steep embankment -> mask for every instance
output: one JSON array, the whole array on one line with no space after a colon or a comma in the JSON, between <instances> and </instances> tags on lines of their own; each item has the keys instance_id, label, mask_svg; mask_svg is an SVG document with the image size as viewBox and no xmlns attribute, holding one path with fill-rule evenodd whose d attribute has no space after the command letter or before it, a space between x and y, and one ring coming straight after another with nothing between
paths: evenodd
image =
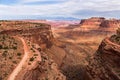
<instances>
[{"instance_id":1,"label":"steep embankment","mask_svg":"<svg viewBox=\"0 0 120 80\"><path fill-rule=\"evenodd\" d=\"M110 42L110 38L105 38L107 39L104 39L99 47L98 51L96 53L93 58L89 61L89 66L88 64L87 70L88 74L91 79L92 80L104 80L102 79L107 80L120 80L120 67L119 69L120 64L119 59L120 61L120 45L117 44L112 42L111 40Z\"/></svg>"},{"instance_id":2,"label":"steep embankment","mask_svg":"<svg viewBox=\"0 0 120 80\"><path fill-rule=\"evenodd\" d=\"M38 23L23 22L19 21L4 21L0 23L0 26L1 30L0 34L3 35L5 34L11 36L18 36L18 38L22 41L24 49L24 53L25 53L22 59L18 65L16 67L11 74L8 80L66 80L65 76L62 74L58 68L56 63L54 63L54 61L48 57L48 56L44 51L45 49L49 49L53 44L54 39L51 30L51 26L46 24ZM5 26L6 28L6 29L4 28Z\"/></svg>"}]
</instances>

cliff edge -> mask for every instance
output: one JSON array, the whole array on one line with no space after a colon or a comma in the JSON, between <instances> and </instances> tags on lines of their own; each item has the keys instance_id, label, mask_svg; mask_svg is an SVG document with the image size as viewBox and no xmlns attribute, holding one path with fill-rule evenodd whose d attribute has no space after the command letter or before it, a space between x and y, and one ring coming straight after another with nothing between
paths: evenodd
<instances>
[{"instance_id":1,"label":"cliff edge","mask_svg":"<svg viewBox=\"0 0 120 80\"><path fill-rule=\"evenodd\" d=\"M90 61L89 59L89 65L87 67L87 72L90 78L90 80L120 80L120 66L119 68L120 64L120 60L119 62L120 58L120 45L116 43L112 40L114 38L110 37L109 38L105 38L102 42L97 51L91 59ZM115 35L118 36L118 34Z\"/></svg>"}]
</instances>

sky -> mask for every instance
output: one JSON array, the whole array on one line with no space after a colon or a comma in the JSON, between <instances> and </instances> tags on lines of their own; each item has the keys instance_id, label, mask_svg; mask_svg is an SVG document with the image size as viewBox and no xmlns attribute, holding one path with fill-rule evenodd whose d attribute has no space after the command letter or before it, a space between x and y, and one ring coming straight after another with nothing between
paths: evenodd
<instances>
[{"instance_id":1,"label":"sky","mask_svg":"<svg viewBox=\"0 0 120 80\"><path fill-rule=\"evenodd\" d=\"M56 18L65 19L67 18L72 19L79 19L93 17L98 17L115 18L119 18L120 12L120 0L0 0L0 19L41 19L39 18L44 19L44 18L49 19Z\"/></svg>"}]
</instances>

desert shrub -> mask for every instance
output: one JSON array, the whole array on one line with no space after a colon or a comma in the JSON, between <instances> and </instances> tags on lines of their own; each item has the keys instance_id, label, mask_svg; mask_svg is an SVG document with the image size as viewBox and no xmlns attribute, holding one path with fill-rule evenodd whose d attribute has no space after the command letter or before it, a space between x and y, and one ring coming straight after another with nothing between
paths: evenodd
<instances>
[{"instance_id":1,"label":"desert shrub","mask_svg":"<svg viewBox=\"0 0 120 80\"><path fill-rule=\"evenodd\" d=\"M5 40L5 36L3 35L2 39L3 37L3 40Z\"/></svg>"},{"instance_id":2,"label":"desert shrub","mask_svg":"<svg viewBox=\"0 0 120 80\"><path fill-rule=\"evenodd\" d=\"M120 28L118 28L116 32L118 37L119 35L120 37Z\"/></svg>"},{"instance_id":3,"label":"desert shrub","mask_svg":"<svg viewBox=\"0 0 120 80\"><path fill-rule=\"evenodd\" d=\"M0 47L1 50L3 48L1 44Z\"/></svg>"},{"instance_id":4,"label":"desert shrub","mask_svg":"<svg viewBox=\"0 0 120 80\"><path fill-rule=\"evenodd\" d=\"M21 56L22 54L21 53L17 53L17 56Z\"/></svg>"},{"instance_id":5,"label":"desert shrub","mask_svg":"<svg viewBox=\"0 0 120 80\"><path fill-rule=\"evenodd\" d=\"M110 39L112 41L118 44L120 44L120 29L119 27L116 31L116 35L112 35Z\"/></svg>"},{"instance_id":6,"label":"desert shrub","mask_svg":"<svg viewBox=\"0 0 120 80\"><path fill-rule=\"evenodd\" d=\"M13 43L16 45L17 45L17 43Z\"/></svg>"},{"instance_id":7,"label":"desert shrub","mask_svg":"<svg viewBox=\"0 0 120 80\"><path fill-rule=\"evenodd\" d=\"M23 59L20 57L16 58L19 59Z\"/></svg>"},{"instance_id":8,"label":"desert shrub","mask_svg":"<svg viewBox=\"0 0 120 80\"><path fill-rule=\"evenodd\" d=\"M8 74L9 73L4 73L5 78Z\"/></svg>"},{"instance_id":9,"label":"desert shrub","mask_svg":"<svg viewBox=\"0 0 120 80\"><path fill-rule=\"evenodd\" d=\"M34 52L36 51L32 48L30 49Z\"/></svg>"},{"instance_id":10,"label":"desert shrub","mask_svg":"<svg viewBox=\"0 0 120 80\"><path fill-rule=\"evenodd\" d=\"M41 48L36 49L39 51L41 51Z\"/></svg>"},{"instance_id":11,"label":"desert shrub","mask_svg":"<svg viewBox=\"0 0 120 80\"><path fill-rule=\"evenodd\" d=\"M29 61L34 61L34 60L33 56L32 59L31 57Z\"/></svg>"},{"instance_id":12,"label":"desert shrub","mask_svg":"<svg viewBox=\"0 0 120 80\"><path fill-rule=\"evenodd\" d=\"M34 56L38 56L38 54L34 54Z\"/></svg>"},{"instance_id":13,"label":"desert shrub","mask_svg":"<svg viewBox=\"0 0 120 80\"><path fill-rule=\"evenodd\" d=\"M15 61L12 62L15 64L17 64L17 62Z\"/></svg>"},{"instance_id":14,"label":"desert shrub","mask_svg":"<svg viewBox=\"0 0 120 80\"><path fill-rule=\"evenodd\" d=\"M9 59L12 59L12 57L9 57Z\"/></svg>"},{"instance_id":15,"label":"desert shrub","mask_svg":"<svg viewBox=\"0 0 120 80\"><path fill-rule=\"evenodd\" d=\"M4 49L9 49L9 47L7 46L5 46Z\"/></svg>"},{"instance_id":16,"label":"desert shrub","mask_svg":"<svg viewBox=\"0 0 120 80\"><path fill-rule=\"evenodd\" d=\"M2 54L3 57L6 57L7 55L8 54L4 51Z\"/></svg>"},{"instance_id":17,"label":"desert shrub","mask_svg":"<svg viewBox=\"0 0 120 80\"><path fill-rule=\"evenodd\" d=\"M14 46L13 49L16 50L17 48L17 46Z\"/></svg>"}]
</instances>

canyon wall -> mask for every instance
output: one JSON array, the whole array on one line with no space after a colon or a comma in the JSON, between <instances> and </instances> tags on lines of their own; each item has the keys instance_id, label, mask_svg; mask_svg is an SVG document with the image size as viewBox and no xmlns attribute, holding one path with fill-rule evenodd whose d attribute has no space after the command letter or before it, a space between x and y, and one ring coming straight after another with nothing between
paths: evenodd
<instances>
[{"instance_id":1,"label":"canyon wall","mask_svg":"<svg viewBox=\"0 0 120 80\"><path fill-rule=\"evenodd\" d=\"M30 22L14 21L2 21L4 22L0 22L0 36L3 35L8 35L14 37L19 37L24 39L27 45L28 45L28 41L29 43L29 47L31 43L31 46L34 46L34 52L30 53L29 56L33 54L34 54L32 57L33 61L30 61L36 64L33 65L29 63L26 65L25 66L19 73L16 77L15 80L66 80L66 78L61 72L58 67L58 66L53 60L48 57L48 54L45 53L44 50L49 48L53 45L54 39L53 34L52 36L51 26L47 24L43 23L34 23ZM41 61L34 60L37 58L35 58L35 52L38 52L39 55L36 56L36 57L39 56L41 58ZM39 47L35 47L35 43L37 46ZM33 49L32 47L30 50L30 52L32 48L33 51ZM28 61L30 62L29 59Z\"/></svg>"},{"instance_id":2,"label":"canyon wall","mask_svg":"<svg viewBox=\"0 0 120 80\"><path fill-rule=\"evenodd\" d=\"M89 60L89 65L87 67L87 72L90 78L90 80L120 80L120 67L119 69L120 64L119 59L120 61L120 45L116 44L111 41L110 42L110 38L105 38L107 39L104 39L99 47L99 48L95 54L92 58L93 59Z\"/></svg>"},{"instance_id":3,"label":"canyon wall","mask_svg":"<svg viewBox=\"0 0 120 80\"><path fill-rule=\"evenodd\" d=\"M107 20L103 21L100 25L100 29L102 29L110 31L116 31L117 28L120 27L120 20L112 19L111 20Z\"/></svg>"},{"instance_id":4,"label":"canyon wall","mask_svg":"<svg viewBox=\"0 0 120 80\"><path fill-rule=\"evenodd\" d=\"M51 26L46 24L40 23L35 23L25 22L21 22L17 21L19 22L15 21L17 22L8 22L4 23L6 22L1 23L0 29L1 27L3 30L0 32L0 34L6 34L14 36L18 35L16 36L21 36L28 40L33 41L31 42L36 43L40 45L42 49L43 48L47 48L46 47L48 48L52 46L53 39L54 39L52 34L51 27ZM4 27L7 27L7 29L3 29Z\"/></svg>"},{"instance_id":5,"label":"canyon wall","mask_svg":"<svg viewBox=\"0 0 120 80\"><path fill-rule=\"evenodd\" d=\"M114 19L106 19L103 17L91 17L93 18L85 19L81 20L80 24L80 28L84 30L100 30L103 31L101 30L106 31L116 31L117 28L120 27L120 20Z\"/></svg>"},{"instance_id":6,"label":"canyon wall","mask_svg":"<svg viewBox=\"0 0 120 80\"><path fill-rule=\"evenodd\" d=\"M105 18L101 17L91 17L93 18L85 19L81 20L80 24L80 28L84 30L90 30L93 29L91 30L98 29L101 23L101 22L105 20Z\"/></svg>"},{"instance_id":7,"label":"canyon wall","mask_svg":"<svg viewBox=\"0 0 120 80\"><path fill-rule=\"evenodd\" d=\"M86 19L82 19L80 23L82 25L90 25L93 26L91 25L98 26L99 26L104 19L105 21L105 18L101 17L91 17L93 18Z\"/></svg>"}]
</instances>

